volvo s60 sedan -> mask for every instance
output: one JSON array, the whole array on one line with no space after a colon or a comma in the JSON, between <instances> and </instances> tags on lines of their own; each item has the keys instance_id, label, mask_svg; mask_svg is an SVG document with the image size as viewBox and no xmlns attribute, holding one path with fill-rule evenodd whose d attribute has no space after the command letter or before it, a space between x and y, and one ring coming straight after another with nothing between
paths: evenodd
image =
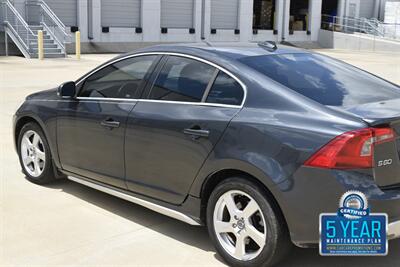
<instances>
[{"instance_id":1,"label":"volvo s60 sedan","mask_svg":"<svg viewBox=\"0 0 400 267\"><path fill-rule=\"evenodd\" d=\"M29 181L42 184L65 178L119 197L193 225L206 225L217 251L230 266L264 266L276 264L294 244L301 247L315 246L319 241L319 213L337 212L339 198L349 190L358 190L366 195L374 212L387 213L389 217L389 238L397 238L400 234L400 90L398 86L352 66L325 56L289 47L277 47L270 42L245 46L164 45L147 48L117 57L95 69L74 82L66 82L58 88L31 94L14 115L14 137L23 172Z\"/></svg>"}]
</instances>

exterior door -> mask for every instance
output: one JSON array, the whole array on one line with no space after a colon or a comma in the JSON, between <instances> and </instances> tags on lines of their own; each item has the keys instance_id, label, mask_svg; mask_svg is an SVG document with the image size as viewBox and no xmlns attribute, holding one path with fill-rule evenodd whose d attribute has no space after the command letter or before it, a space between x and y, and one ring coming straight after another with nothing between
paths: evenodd
<instances>
[{"instance_id":1,"label":"exterior door","mask_svg":"<svg viewBox=\"0 0 400 267\"><path fill-rule=\"evenodd\" d=\"M101 27L113 27L134 28L140 26L141 15L141 0L101 0Z\"/></svg>"},{"instance_id":2,"label":"exterior door","mask_svg":"<svg viewBox=\"0 0 400 267\"><path fill-rule=\"evenodd\" d=\"M183 202L198 171L220 138L232 118L240 109L240 105L243 98L243 90L235 80L221 72L214 67L202 62L178 56L169 56L166 62L155 80L153 87L147 91L148 100L141 100L129 115L126 136L125 156L126 160L126 176L128 189L141 194L175 204L179 204ZM230 93L226 93L226 88Z\"/></svg>"},{"instance_id":3,"label":"exterior door","mask_svg":"<svg viewBox=\"0 0 400 267\"><path fill-rule=\"evenodd\" d=\"M124 156L124 141L127 116L136 104L135 99L140 96L147 76L155 64L157 56L144 56L126 59L104 67L90 76L82 83L78 98L71 101L61 101L60 104L57 125L57 138L60 158L63 169L98 181L122 188L126 188L124 180L125 171Z\"/></svg>"}]
</instances>

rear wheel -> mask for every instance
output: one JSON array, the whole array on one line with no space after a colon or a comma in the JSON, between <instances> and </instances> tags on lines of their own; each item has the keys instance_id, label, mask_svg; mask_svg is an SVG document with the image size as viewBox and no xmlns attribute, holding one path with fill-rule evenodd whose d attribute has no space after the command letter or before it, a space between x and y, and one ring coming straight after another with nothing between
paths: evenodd
<instances>
[{"instance_id":1,"label":"rear wheel","mask_svg":"<svg viewBox=\"0 0 400 267\"><path fill-rule=\"evenodd\" d=\"M220 183L211 194L207 208L207 223L210 236L213 241L218 252L230 266L270 266L278 262L290 249L291 245L285 225L284 221L279 215L273 203L268 200L264 190L257 185L243 178L231 178Z\"/></svg>"},{"instance_id":2,"label":"rear wheel","mask_svg":"<svg viewBox=\"0 0 400 267\"><path fill-rule=\"evenodd\" d=\"M53 170L51 152L48 143L42 130L36 123L30 122L23 126L20 132L18 140L18 152L21 166L24 174L29 181L39 184L46 184L55 180L55 176Z\"/></svg>"}]
</instances>

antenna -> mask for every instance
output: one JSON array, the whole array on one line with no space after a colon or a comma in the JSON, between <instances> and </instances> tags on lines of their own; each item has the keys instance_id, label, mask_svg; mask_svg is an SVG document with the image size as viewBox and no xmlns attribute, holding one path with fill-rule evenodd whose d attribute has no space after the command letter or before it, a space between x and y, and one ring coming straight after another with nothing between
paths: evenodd
<instances>
[{"instance_id":1,"label":"antenna","mask_svg":"<svg viewBox=\"0 0 400 267\"><path fill-rule=\"evenodd\" d=\"M271 41L266 41L264 42L258 43L258 46L267 50L271 52L275 52L273 51L277 50L277 46L275 42Z\"/></svg>"}]
</instances>

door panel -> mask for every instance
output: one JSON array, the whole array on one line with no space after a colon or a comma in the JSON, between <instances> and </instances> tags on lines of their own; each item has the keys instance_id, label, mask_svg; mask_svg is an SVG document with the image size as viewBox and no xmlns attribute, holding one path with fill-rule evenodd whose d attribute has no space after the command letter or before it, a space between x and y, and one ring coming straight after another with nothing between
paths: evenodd
<instances>
[{"instance_id":1,"label":"door panel","mask_svg":"<svg viewBox=\"0 0 400 267\"><path fill-rule=\"evenodd\" d=\"M132 191L175 204L179 204L183 202L198 171L226 128L229 122L239 110L238 108L204 106L200 105L163 102L141 101L135 107L129 116L127 125L125 150L127 187Z\"/></svg>"},{"instance_id":2,"label":"door panel","mask_svg":"<svg viewBox=\"0 0 400 267\"><path fill-rule=\"evenodd\" d=\"M125 182L124 145L126 122L128 115L136 104L136 100L140 95L160 57L156 56L141 56L124 59L110 64L98 70L79 85L79 98L69 101L60 101L57 125L59 155L63 169L118 187L126 188Z\"/></svg>"},{"instance_id":3,"label":"door panel","mask_svg":"<svg viewBox=\"0 0 400 267\"><path fill-rule=\"evenodd\" d=\"M87 100L62 101L59 105L59 111L57 125L57 133L58 149L61 162L63 169L87 177L118 187L125 188L124 175L124 138L127 116L137 102L123 102L103 100L97 100L85 99Z\"/></svg>"}]
</instances>

